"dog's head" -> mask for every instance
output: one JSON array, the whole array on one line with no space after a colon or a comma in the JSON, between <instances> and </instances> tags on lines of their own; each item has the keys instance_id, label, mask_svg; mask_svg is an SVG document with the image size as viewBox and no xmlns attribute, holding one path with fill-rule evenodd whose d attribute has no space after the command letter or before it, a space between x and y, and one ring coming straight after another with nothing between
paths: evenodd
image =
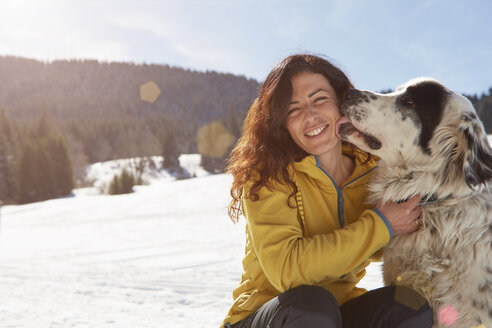
<instances>
[{"instance_id":1,"label":"dog's head","mask_svg":"<svg viewBox=\"0 0 492 328\"><path fill-rule=\"evenodd\" d=\"M344 116L337 125L337 132L341 138L354 144L360 148L377 156L391 165L406 165L434 168L437 173L436 165L444 165L449 173L461 175L469 187L476 188L492 178L492 150L489 145L483 126L470 102L463 96L451 91L436 80L427 78L418 78L399 86L396 91L388 94L379 94L367 91L352 89L348 91L340 105L340 110Z\"/></svg>"}]
</instances>

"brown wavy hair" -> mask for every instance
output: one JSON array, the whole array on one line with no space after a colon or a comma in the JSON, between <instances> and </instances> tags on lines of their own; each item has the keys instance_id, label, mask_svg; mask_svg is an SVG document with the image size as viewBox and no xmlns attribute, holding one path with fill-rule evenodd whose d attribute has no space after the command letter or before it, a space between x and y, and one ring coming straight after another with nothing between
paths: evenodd
<instances>
[{"instance_id":1,"label":"brown wavy hair","mask_svg":"<svg viewBox=\"0 0 492 328\"><path fill-rule=\"evenodd\" d=\"M287 111L292 95L292 89L291 78L297 74L307 71L324 75L328 80L333 88L339 101L343 96L346 90L353 87L347 76L338 68L326 59L308 54L299 54L286 57L274 67L259 90L259 94L250 108L244 123L241 137L232 151L228 161L227 172L233 174L233 183L231 189L232 199L228 208L228 214L233 221L237 222L241 213L241 196L254 201L258 201L258 191L264 186L271 190L270 186L273 181L283 183L291 187L292 191L287 202L290 207L290 200L297 192L297 186L290 176L287 168L290 163L300 160L309 154L300 148L291 138L285 124L287 117ZM256 180L244 196L243 194L244 185L252 179Z\"/></svg>"}]
</instances>

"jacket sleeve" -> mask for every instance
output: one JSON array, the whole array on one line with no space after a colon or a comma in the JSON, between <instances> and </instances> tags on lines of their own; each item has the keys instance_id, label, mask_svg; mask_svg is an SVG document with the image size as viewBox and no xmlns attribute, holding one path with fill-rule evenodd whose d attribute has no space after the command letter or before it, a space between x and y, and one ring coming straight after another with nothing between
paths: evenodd
<instances>
[{"instance_id":1,"label":"jacket sleeve","mask_svg":"<svg viewBox=\"0 0 492 328\"><path fill-rule=\"evenodd\" d=\"M279 186L273 192L263 187L259 193L259 200L253 202L249 200L243 200L243 209L255 251L263 271L272 285L281 292L303 284L315 284L327 278L338 278L358 267L369 259L369 257L390 241L391 233L382 217L373 210L365 210L355 222L335 231L304 238L301 225L298 218L297 209L286 205L290 191Z\"/></svg>"}]
</instances>

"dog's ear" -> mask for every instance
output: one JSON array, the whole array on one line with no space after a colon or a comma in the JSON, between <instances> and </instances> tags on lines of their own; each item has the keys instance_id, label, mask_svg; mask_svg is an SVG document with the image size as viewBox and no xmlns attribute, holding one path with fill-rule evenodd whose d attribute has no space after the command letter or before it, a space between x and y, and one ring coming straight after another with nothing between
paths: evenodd
<instances>
[{"instance_id":1,"label":"dog's ear","mask_svg":"<svg viewBox=\"0 0 492 328\"><path fill-rule=\"evenodd\" d=\"M463 119L459 127L462 134L465 139L467 148L464 154L464 160L463 167L465 180L468 186L474 190L478 189L481 185L492 179L492 148L491 148L484 128L482 123L474 112L467 112L463 114Z\"/></svg>"}]
</instances>

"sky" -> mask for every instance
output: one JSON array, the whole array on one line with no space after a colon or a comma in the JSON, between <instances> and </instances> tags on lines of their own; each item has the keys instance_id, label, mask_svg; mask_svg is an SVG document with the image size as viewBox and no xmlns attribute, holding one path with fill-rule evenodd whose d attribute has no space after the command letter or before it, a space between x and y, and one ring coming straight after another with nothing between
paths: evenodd
<instances>
[{"instance_id":1,"label":"sky","mask_svg":"<svg viewBox=\"0 0 492 328\"><path fill-rule=\"evenodd\" d=\"M487 93L492 85L492 0L422 0L404 1L382 0L280 0L82 0L1 0L0 5L0 55L12 55L50 61L58 59L90 59L155 64L165 64L201 71L211 70L245 76L262 82L274 65L287 55L304 52L326 56L346 72L356 87L376 91L392 89L414 77L425 76L436 78L454 91L472 94Z\"/></svg>"}]
</instances>

